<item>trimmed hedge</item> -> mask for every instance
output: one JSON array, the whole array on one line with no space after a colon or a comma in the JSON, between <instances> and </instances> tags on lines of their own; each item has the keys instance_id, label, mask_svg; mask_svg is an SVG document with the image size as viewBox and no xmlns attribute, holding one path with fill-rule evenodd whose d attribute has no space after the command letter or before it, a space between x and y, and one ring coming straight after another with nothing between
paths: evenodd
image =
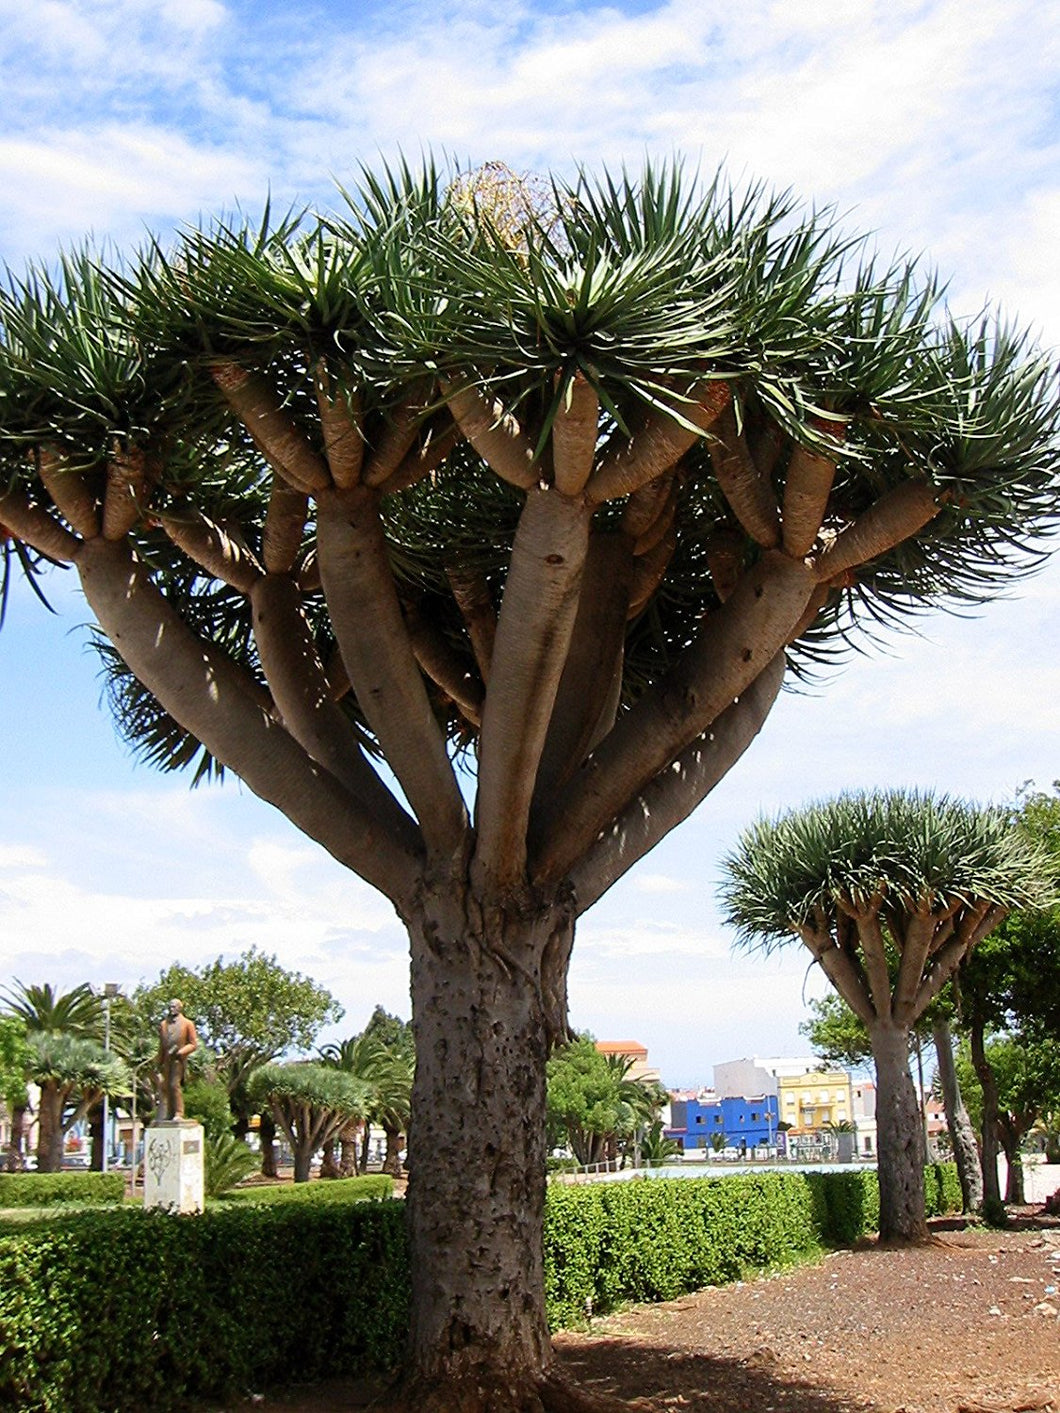
<instances>
[{"instance_id":1,"label":"trimmed hedge","mask_svg":"<svg viewBox=\"0 0 1060 1413\"><path fill-rule=\"evenodd\" d=\"M214 1207L198 1218L132 1209L80 1213L0 1238L0 1407L16 1407L28 1413L115 1413L119 1410L177 1409L190 1399L225 1397L290 1381L309 1381L393 1366L400 1358L408 1316L408 1261L402 1203Z\"/></svg>"},{"instance_id":2,"label":"trimmed hedge","mask_svg":"<svg viewBox=\"0 0 1060 1413\"><path fill-rule=\"evenodd\" d=\"M408 1323L409 1269L403 1202L339 1200L353 1180L264 1189L285 1195L261 1202L217 1201L200 1217L179 1217L133 1208L79 1212L0 1234L0 1405L35 1413L128 1413L148 1407L164 1413L187 1402L390 1368L400 1359ZM879 1203L875 1173L859 1172L814 1175L771 1173L690 1179L656 1178L549 1188L545 1224L546 1300L551 1327L576 1324L625 1302L669 1299L688 1290L803 1259L825 1242L846 1243L872 1231ZM929 1211L960 1206L955 1171L936 1166L926 1173Z\"/></svg>"},{"instance_id":3,"label":"trimmed hedge","mask_svg":"<svg viewBox=\"0 0 1060 1413\"><path fill-rule=\"evenodd\" d=\"M393 1195L393 1178L384 1174L369 1174L363 1176L341 1179L317 1179L298 1184L258 1184L230 1190L216 1200L223 1204L235 1203L254 1206L292 1203L345 1203L372 1200L385 1200Z\"/></svg>"},{"instance_id":4,"label":"trimmed hedge","mask_svg":"<svg viewBox=\"0 0 1060 1413\"><path fill-rule=\"evenodd\" d=\"M45 1173L0 1173L0 1208L37 1207L59 1206L70 1203L89 1205L108 1205L123 1202L126 1181L120 1173L81 1172Z\"/></svg>"}]
</instances>

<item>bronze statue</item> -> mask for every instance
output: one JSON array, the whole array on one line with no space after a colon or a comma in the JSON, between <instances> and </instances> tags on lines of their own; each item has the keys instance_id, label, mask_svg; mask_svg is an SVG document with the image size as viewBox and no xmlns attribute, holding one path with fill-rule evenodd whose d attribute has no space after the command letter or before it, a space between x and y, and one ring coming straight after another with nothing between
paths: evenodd
<instances>
[{"instance_id":1,"label":"bronze statue","mask_svg":"<svg viewBox=\"0 0 1060 1413\"><path fill-rule=\"evenodd\" d=\"M183 1003L175 998L169 1004L166 1016L160 1024L160 1042L157 1060L158 1070L158 1101L155 1120L183 1119L184 1115L183 1083L185 1078L187 1057L199 1047L195 1024L183 1014Z\"/></svg>"}]
</instances>

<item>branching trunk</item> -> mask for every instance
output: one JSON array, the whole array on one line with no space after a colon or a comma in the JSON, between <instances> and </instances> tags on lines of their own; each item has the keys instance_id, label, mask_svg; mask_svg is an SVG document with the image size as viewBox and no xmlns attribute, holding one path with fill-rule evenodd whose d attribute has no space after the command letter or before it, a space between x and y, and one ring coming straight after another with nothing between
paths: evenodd
<instances>
[{"instance_id":1,"label":"branching trunk","mask_svg":"<svg viewBox=\"0 0 1060 1413\"><path fill-rule=\"evenodd\" d=\"M933 1037L938 1063L938 1069L949 1133L962 1191L962 1206L965 1213L978 1213L983 1203L983 1178L974 1133L961 1092L954 1063L952 1040L949 1023L944 1017L933 1025Z\"/></svg>"},{"instance_id":2,"label":"branching trunk","mask_svg":"<svg viewBox=\"0 0 1060 1413\"><path fill-rule=\"evenodd\" d=\"M1006 1190L1004 1200L1006 1204L1021 1205L1025 1204L1025 1181L1021 1153L1021 1146L1024 1135L1023 1129L1010 1113L1002 1113L999 1117L999 1135L1007 1166Z\"/></svg>"},{"instance_id":3,"label":"branching trunk","mask_svg":"<svg viewBox=\"0 0 1060 1413\"><path fill-rule=\"evenodd\" d=\"M925 1239L928 1235L925 1215L924 1184L925 1157L922 1119L908 1063L908 1030L888 1023L879 1023L869 1029L877 1078L877 1119L880 1204L880 1241L891 1243L910 1243Z\"/></svg>"}]
</instances>

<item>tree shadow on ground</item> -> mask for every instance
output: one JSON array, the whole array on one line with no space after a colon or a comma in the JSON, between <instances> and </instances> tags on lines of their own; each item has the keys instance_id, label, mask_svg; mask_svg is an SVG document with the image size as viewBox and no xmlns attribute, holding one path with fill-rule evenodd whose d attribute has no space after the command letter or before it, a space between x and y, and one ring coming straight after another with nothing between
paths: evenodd
<instances>
[{"instance_id":1,"label":"tree shadow on ground","mask_svg":"<svg viewBox=\"0 0 1060 1413\"><path fill-rule=\"evenodd\" d=\"M771 1413L853 1413L865 1409L865 1399L792 1378L780 1370L775 1354L764 1348L739 1359L719 1357L613 1337L584 1339L558 1350L562 1368L588 1390L628 1398L645 1398L661 1413L679 1409L684 1413Z\"/></svg>"}]
</instances>

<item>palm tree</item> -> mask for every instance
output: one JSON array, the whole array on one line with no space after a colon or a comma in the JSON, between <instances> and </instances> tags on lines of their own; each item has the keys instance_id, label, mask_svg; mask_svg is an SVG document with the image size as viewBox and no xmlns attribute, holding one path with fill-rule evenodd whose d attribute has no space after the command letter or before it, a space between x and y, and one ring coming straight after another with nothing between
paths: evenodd
<instances>
[{"instance_id":1,"label":"palm tree","mask_svg":"<svg viewBox=\"0 0 1060 1413\"><path fill-rule=\"evenodd\" d=\"M1054 871L1048 855L1005 811L915 792L849 794L750 826L725 864L724 901L742 945L770 949L800 938L841 996L868 1028L876 1071L881 1240L910 1241L925 1237L922 1121L909 1068L910 1031L970 951L1014 908L1042 905L1053 897Z\"/></svg>"},{"instance_id":2,"label":"palm tree","mask_svg":"<svg viewBox=\"0 0 1060 1413\"><path fill-rule=\"evenodd\" d=\"M393 1176L401 1176L400 1141L409 1126L415 1055L410 1026L403 1025L391 1034L370 1027L363 1034L320 1048L323 1063L353 1075L368 1086L367 1122L363 1127L364 1142L359 1165L353 1158L353 1149L360 1123L355 1121L339 1134L342 1151L338 1170L343 1177L359 1167L362 1172L366 1167L369 1126L375 1123L384 1129L386 1146L383 1171Z\"/></svg>"},{"instance_id":3,"label":"palm tree","mask_svg":"<svg viewBox=\"0 0 1060 1413\"><path fill-rule=\"evenodd\" d=\"M0 516L6 542L73 567L98 625L111 702L127 734L153 764L207 777L226 769L392 902L408 928L417 1065L409 1149L412 1310L409 1399L420 1409L510 1409L566 1398L546 1328L543 1253L547 1052L568 1035L567 978L578 917L704 799L757 735L787 675L820 668L865 624L904 619L927 605L989 603L1003 583L1034 564L1057 510L1059 409L1052 360L995 320L956 327L941 304L938 281L901 261L888 267L817 214L761 189L736 192L674 166L527 186L496 167L456 184L430 163L364 175L357 192L327 216L214 223L115 267L82 249L0 289Z\"/></svg>"},{"instance_id":4,"label":"palm tree","mask_svg":"<svg viewBox=\"0 0 1060 1413\"><path fill-rule=\"evenodd\" d=\"M56 1172L61 1171L64 1135L106 1094L127 1092L128 1076L125 1065L118 1056L107 1052L94 1040L60 1032L38 1030L27 1033L31 1053L28 1075L40 1088L38 1123L38 1171Z\"/></svg>"},{"instance_id":5,"label":"palm tree","mask_svg":"<svg viewBox=\"0 0 1060 1413\"><path fill-rule=\"evenodd\" d=\"M21 1018L28 1033L44 1031L84 1038L102 1038L103 1007L101 998L95 994L88 984L82 983L66 993L59 993L50 983L25 985L16 979L14 992L4 993L7 1014Z\"/></svg>"}]
</instances>

